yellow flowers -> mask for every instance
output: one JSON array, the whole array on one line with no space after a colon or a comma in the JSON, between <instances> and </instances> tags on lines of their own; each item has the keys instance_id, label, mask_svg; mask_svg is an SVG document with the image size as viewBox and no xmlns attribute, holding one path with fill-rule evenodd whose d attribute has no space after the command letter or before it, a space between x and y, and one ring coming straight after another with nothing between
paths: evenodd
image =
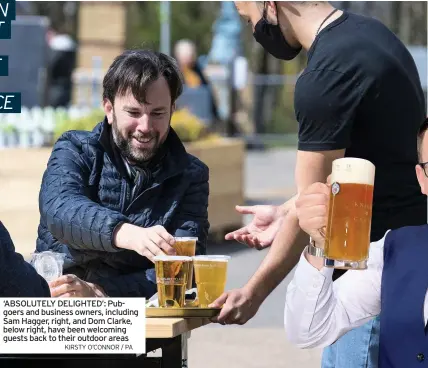
<instances>
[{"instance_id":1,"label":"yellow flowers","mask_svg":"<svg viewBox=\"0 0 428 368\"><path fill-rule=\"evenodd\" d=\"M210 132L209 130L201 120L186 109L179 109L173 115L171 121L171 125L183 142L208 141L219 139L219 135ZM68 116L57 116L56 123L54 130L54 140L56 141L65 131L74 130L82 130L91 131L95 126L97 124L103 120L105 116L104 111L100 109L96 109L81 117L72 119Z\"/></svg>"}]
</instances>

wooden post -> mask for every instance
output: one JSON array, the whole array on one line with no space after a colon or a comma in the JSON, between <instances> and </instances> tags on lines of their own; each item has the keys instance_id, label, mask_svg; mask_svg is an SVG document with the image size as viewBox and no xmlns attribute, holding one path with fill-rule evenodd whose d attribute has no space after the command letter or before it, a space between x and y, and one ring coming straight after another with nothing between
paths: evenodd
<instances>
[{"instance_id":1,"label":"wooden post","mask_svg":"<svg viewBox=\"0 0 428 368\"><path fill-rule=\"evenodd\" d=\"M83 1L79 5L77 37L79 45L78 47L77 64L74 75L75 87L77 83L82 82L76 77L83 74L91 76L91 71L93 64L93 58L96 57L101 60L101 71L103 76L114 59L114 58L124 51L126 42L126 32L127 4L123 1L114 2L94 1ZM77 102L76 92L81 89L74 87L74 94L73 103Z\"/></svg>"}]
</instances>

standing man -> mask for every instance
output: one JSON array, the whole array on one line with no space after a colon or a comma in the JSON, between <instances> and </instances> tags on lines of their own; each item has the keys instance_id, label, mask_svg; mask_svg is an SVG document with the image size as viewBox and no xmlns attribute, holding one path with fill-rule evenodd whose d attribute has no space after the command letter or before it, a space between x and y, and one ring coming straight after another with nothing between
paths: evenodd
<instances>
[{"instance_id":1,"label":"standing man","mask_svg":"<svg viewBox=\"0 0 428 368\"><path fill-rule=\"evenodd\" d=\"M48 104L54 108L61 107L68 107L72 98L72 76L76 63L77 45L70 35L61 28L64 28L60 26L58 27L51 27L48 31L46 36L48 44L48 69L49 93Z\"/></svg>"},{"instance_id":2,"label":"standing man","mask_svg":"<svg viewBox=\"0 0 428 368\"><path fill-rule=\"evenodd\" d=\"M426 199L421 193L413 171L417 160L415 136L426 115L424 97L415 63L405 46L388 28L375 19L334 9L328 2L270 2L235 2L239 13L252 24L255 38L271 55L284 60L292 60L303 49L307 50L308 62L295 87L295 112L299 127L299 137L296 168L296 183L298 194L315 181L325 182L331 170L333 160L343 157L357 157L367 159L375 164L376 170L371 241L377 241L390 229L427 223ZM270 251L255 274L243 288L226 292L215 304L226 303L217 320L222 323L244 323L253 317L264 300L295 266L309 239L301 229L293 210L288 212L290 206L294 207L294 198L279 207L256 206L249 208L238 208L239 212L252 213L254 218L251 224L227 235L225 239L235 239L257 248L269 246L274 238ZM322 367L377 367L378 353L379 319L374 319L361 327L349 332L324 351ZM335 272L335 279L341 275Z\"/></svg>"},{"instance_id":3,"label":"standing man","mask_svg":"<svg viewBox=\"0 0 428 368\"><path fill-rule=\"evenodd\" d=\"M196 254L205 254L208 226L208 167L195 157L187 153L181 141L170 125L176 102L182 91L182 77L174 58L147 50L131 50L123 53L114 60L103 80L103 104L106 118L91 131L67 131L55 143L42 180L39 203L41 217L38 231L37 248L39 252L48 250L65 254L64 270L67 274L50 283L52 297L150 297L157 292L153 257L162 254L174 254L174 237L198 236Z\"/></svg>"}]
</instances>

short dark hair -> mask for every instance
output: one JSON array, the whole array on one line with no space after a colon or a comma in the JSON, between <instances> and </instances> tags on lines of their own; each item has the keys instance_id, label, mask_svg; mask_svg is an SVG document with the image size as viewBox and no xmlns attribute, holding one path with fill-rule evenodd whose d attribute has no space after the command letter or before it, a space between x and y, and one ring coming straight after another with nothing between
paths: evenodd
<instances>
[{"instance_id":1,"label":"short dark hair","mask_svg":"<svg viewBox=\"0 0 428 368\"><path fill-rule=\"evenodd\" d=\"M109 68L103 80L103 99L108 99L112 104L117 95L121 96L130 91L131 91L136 100L142 103L147 103L146 96L146 91L148 86L162 76L166 79L169 87L171 98L171 104L174 104L177 99L181 94L183 89L183 76L174 58L162 53L156 52L149 50L128 50L117 56Z\"/></svg>"},{"instance_id":2,"label":"short dark hair","mask_svg":"<svg viewBox=\"0 0 428 368\"><path fill-rule=\"evenodd\" d=\"M425 134L428 129L428 116L421 125L418 131L417 140L417 146L418 158L420 162L422 158L422 142Z\"/></svg>"}]
</instances>

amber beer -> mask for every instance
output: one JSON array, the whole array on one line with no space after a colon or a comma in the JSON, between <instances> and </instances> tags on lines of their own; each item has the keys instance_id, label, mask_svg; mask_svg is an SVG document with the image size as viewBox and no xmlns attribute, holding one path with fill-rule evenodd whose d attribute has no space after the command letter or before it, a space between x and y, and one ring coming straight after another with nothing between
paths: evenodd
<instances>
[{"instance_id":1,"label":"amber beer","mask_svg":"<svg viewBox=\"0 0 428 368\"><path fill-rule=\"evenodd\" d=\"M198 239L197 237L175 237L175 243L173 247L176 251L177 256L186 256L191 257L195 256L196 248L196 243ZM186 288L188 290L192 288L193 278L193 269L191 266L191 272L190 272Z\"/></svg>"},{"instance_id":2,"label":"amber beer","mask_svg":"<svg viewBox=\"0 0 428 368\"><path fill-rule=\"evenodd\" d=\"M193 257L193 262L195 273L195 279L197 287L198 299L199 307L206 308L224 292L226 283L227 275L228 262L230 258L229 256L213 255L206 255L204 256L197 256Z\"/></svg>"},{"instance_id":3,"label":"amber beer","mask_svg":"<svg viewBox=\"0 0 428 368\"><path fill-rule=\"evenodd\" d=\"M375 167L370 161L356 158L343 158L334 160L332 170L328 217L325 244L325 266L344 269L366 269L370 242L373 194L375 173Z\"/></svg>"},{"instance_id":4,"label":"amber beer","mask_svg":"<svg viewBox=\"0 0 428 368\"><path fill-rule=\"evenodd\" d=\"M184 307L185 303L185 293L189 275L191 271L192 260L190 257L180 256L171 256L163 255L154 257L158 293L159 307L180 308Z\"/></svg>"}]
</instances>

